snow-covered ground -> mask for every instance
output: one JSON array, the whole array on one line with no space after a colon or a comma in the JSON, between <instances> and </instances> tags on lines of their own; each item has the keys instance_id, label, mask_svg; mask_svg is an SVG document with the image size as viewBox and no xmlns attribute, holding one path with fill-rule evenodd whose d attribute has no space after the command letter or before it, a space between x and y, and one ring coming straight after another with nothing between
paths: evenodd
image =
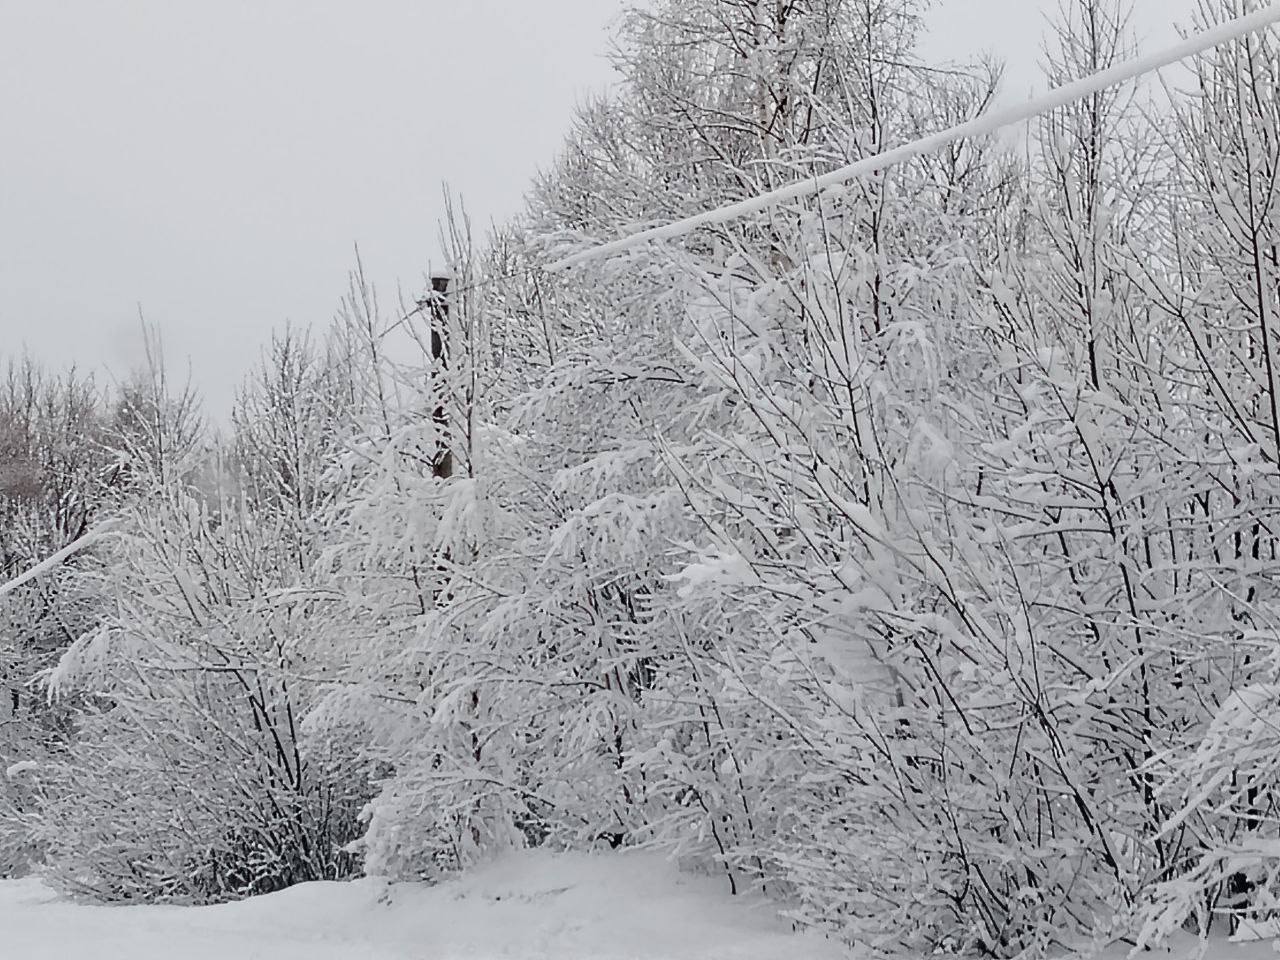
<instances>
[{"instance_id":1,"label":"snow-covered ground","mask_svg":"<svg viewBox=\"0 0 1280 960\"><path fill-rule=\"evenodd\" d=\"M633 855L569 856L530 853L509 857L441 886L391 885L373 879L349 883L314 883L239 903L209 907L108 907L69 903L36 880L0 881L0 956L6 960L200 960L427 960L499 958L584 960L836 960L848 955L828 941L795 935L764 906L726 895L723 882L679 874L660 858Z\"/></svg>"},{"instance_id":2,"label":"snow-covered ground","mask_svg":"<svg viewBox=\"0 0 1280 960\"><path fill-rule=\"evenodd\" d=\"M70 902L35 879L0 881L0 960L491 960L850 960L851 953L819 937L794 933L767 904L729 895L718 880L681 874L660 858L637 854L565 855L531 852L508 857L436 887L368 880L345 883L312 883L243 902L209 907L101 906ZM1280 956L1280 941L1267 937L1251 943L1213 942L1203 956L1191 936L1142 955L1150 960L1266 960ZM1126 960L1128 949L1120 945L1102 951L1094 960Z\"/></svg>"}]
</instances>

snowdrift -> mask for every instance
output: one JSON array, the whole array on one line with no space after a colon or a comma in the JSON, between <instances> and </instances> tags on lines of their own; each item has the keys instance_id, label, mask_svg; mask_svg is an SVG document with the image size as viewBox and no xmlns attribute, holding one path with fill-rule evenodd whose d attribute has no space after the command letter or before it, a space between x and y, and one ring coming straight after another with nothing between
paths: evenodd
<instances>
[{"instance_id":1,"label":"snowdrift","mask_svg":"<svg viewBox=\"0 0 1280 960\"><path fill-rule=\"evenodd\" d=\"M559 855L533 852L512 855L436 887L365 880L349 883L307 883L273 895L213 907L93 906L69 902L35 879L0 882L0 956L7 960L316 960L435 960L502 957L528 960L836 960L849 955L828 940L793 933L767 904L728 896L721 881L681 874L660 858L644 855Z\"/></svg>"}]
</instances>

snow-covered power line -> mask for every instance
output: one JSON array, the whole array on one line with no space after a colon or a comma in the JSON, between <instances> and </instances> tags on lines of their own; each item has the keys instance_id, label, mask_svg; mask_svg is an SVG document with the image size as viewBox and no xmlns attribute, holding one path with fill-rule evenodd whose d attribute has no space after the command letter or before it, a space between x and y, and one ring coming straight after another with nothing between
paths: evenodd
<instances>
[{"instance_id":1,"label":"snow-covered power line","mask_svg":"<svg viewBox=\"0 0 1280 960\"><path fill-rule=\"evenodd\" d=\"M781 202L817 194L822 190L887 168L917 156L931 152L959 140L988 135L1004 128L1036 117L1265 28L1280 20L1280 3L1275 3L1194 35L1162 51L1138 57L1060 87L1020 105L990 111L956 126L839 168L816 177L658 227L652 228L566 256L547 266L551 272L608 256L649 241L678 238L700 227L722 223L762 211Z\"/></svg>"},{"instance_id":2,"label":"snow-covered power line","mask_svg":"<svg viewBox=\"0 0 1280 960\"><path fill-rule=\"evenodd\" d=\"M27 583L49 572L75 554L86 549L113 529L111 523L104 523L61 549L14 579L0 586L0 599L8 594Z\"/></svg>"}]
</instances>

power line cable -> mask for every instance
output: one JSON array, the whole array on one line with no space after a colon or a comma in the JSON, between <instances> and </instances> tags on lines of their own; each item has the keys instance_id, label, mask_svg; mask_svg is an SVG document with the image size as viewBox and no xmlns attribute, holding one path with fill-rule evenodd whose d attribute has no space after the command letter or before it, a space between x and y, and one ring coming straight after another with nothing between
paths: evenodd
<instances>
[{"instance_id":1,"label":"power line cable","mask_svg":"<svg viewBox=\"0 0 1280 960\"><path fill-rule=\"evenodd\" d=\"M1247 35L1261 31L1280 20L1280 3L1275 3L1194 35L1164 50L1140 56L1072 82L1022 104L989 111L963 123L806 180L583 250L552 262L546 268L550 273L613 255L651 241L679 238L696 229L759 213L782 202L815 195L824 190L879 171L961 140L989 135L1005 127L1027 121Z\"/></svg>"}]
</instances>

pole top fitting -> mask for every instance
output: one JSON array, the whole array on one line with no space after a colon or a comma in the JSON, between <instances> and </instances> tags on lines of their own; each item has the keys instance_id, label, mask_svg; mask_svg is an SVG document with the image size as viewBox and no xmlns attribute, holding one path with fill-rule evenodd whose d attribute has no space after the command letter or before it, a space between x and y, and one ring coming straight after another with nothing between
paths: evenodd
<instances>
[{"instance_id":1,"label":"pole top fitting","mask_svg":"<svg viewBox=\"0 0 1280 960\"><path fill-rule=\"evenodd\" d=\"M438 268L432 270L430 274L431 288L433 292L440 293L446 293L454 274L447 268Z\"/></svg>"}]
</instances>

